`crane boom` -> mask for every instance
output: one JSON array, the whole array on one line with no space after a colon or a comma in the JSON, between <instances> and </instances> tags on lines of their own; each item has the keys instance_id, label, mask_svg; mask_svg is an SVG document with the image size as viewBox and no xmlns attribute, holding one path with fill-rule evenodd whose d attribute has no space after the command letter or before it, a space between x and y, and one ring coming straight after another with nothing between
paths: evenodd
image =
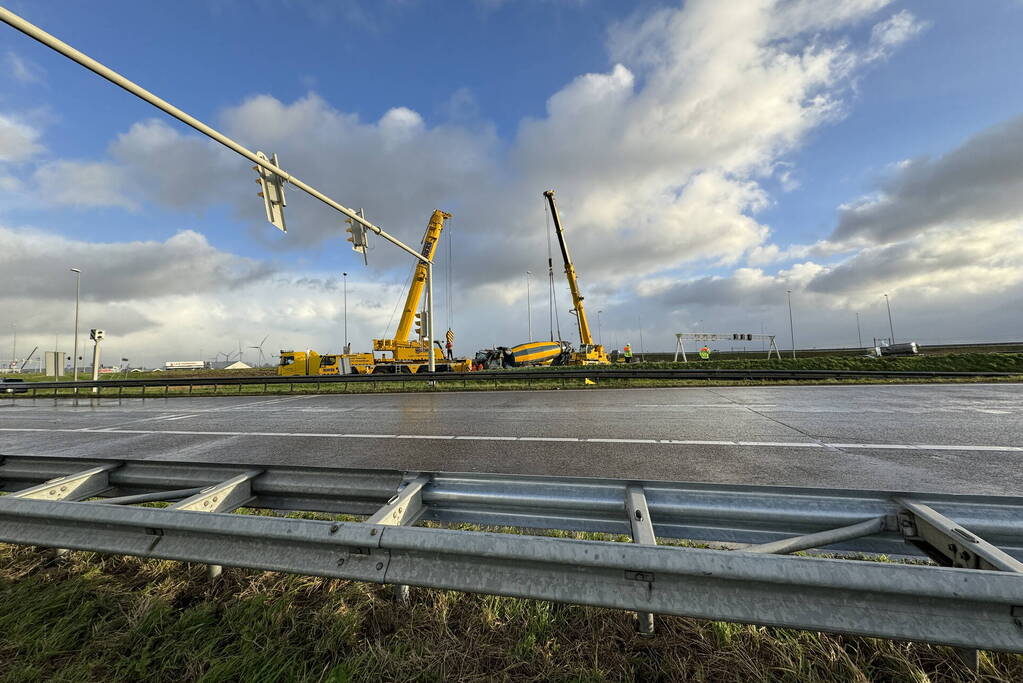
<instances>
[{"instance_id":1,"label":"crane boom","mask_svg":"<svg viewBox=\"0 0 1023 683\"><path fill-rule=\"evenodd\" d=\"M558 241L563 257L565 265L565 272L573 299L573 304L576 314L580 338L580 344L585 347L593 345L593 341L588 324L584 306L584 298L580 292L575 269L570 257L562 225L555 201L555 190L548 190L543 193L549 203Z\"/></svg>"},{"instance_id":2,"label":"crane boom","mask_svg":"<svg viewBox=\"0 0 1023 683\"><path fill-rule=\"evenodd\" d=\"M413 325L415 312L418 308L426 284L427 274L427 263L421 260L416 264L412 280L394 339L397 342L408 341ZM444 221L452 216L440 210L435 210L432 215L427 227L422 243L421 256L428 261L432 261L444 226Z\"/></svg>"}]
</instances>

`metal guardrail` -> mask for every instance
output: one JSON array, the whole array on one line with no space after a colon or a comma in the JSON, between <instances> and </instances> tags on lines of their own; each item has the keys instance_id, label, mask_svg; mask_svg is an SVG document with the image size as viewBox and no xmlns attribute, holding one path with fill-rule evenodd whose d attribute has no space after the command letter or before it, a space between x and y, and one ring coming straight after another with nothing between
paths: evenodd
<instances>
[{"instance_id":1,"label":"metal guardrail","mask_svg":"<svg viewBox=\"0 0 1023 683\"><path fill-rule=\"evenodd\" d=\"M23 456L5 456L0 467L0 515L0 542L94 551L370 581L383 584L412 585L625 609L641 612L640 628L650 630L654 613L838 632L1023 653L1023 497L1003 497L476 474L462 474ZM414 526L425 521L527 530L550 529L625 534L633 543ZM366 522L340 522L231 514L239 506L368 515ZM927 555L939 565L904 564L785 554L808 550ZM657 545L658 538L727 542L733 550ZM131 504L159 499L174 501L168 508L135 507Z\"/></svg>"},{"instance_id":2,"label":"metal guardrail","mask_svg":"<svg viewBox=\"0 0 1023 683\"><path fill-rule=\"evenodd\" d=\"M32 395L63 389L90 390L95 387L102 394L104 389L110 389L155 388L187 387L191 390L197 387L212 387L258 385L264 386L378 383L432 382L436 383L524 381L555 381L593 379L638 380L819 380L851 378L899 379L944 378L1002 378L1019 376L1020 373L1004 372L823 370L689 369L645 369L629 370L594 367L585 369L480 371L457 373L374 374L370 375L302 376L179 377L111 380L91 380L52 382L29 382L0 385L0 393L9 390L22 394L27 390Z\"/></svg>"}]
</instances>

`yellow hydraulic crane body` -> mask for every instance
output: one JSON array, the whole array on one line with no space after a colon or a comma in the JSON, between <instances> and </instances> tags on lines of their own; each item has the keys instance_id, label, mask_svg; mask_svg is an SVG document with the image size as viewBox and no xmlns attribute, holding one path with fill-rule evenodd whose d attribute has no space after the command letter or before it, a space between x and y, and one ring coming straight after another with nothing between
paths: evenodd
<instances>
[{"instance_id":1,"label":"yellow hydraulic crane body","mask_svg":"<svg viewBox=\"0 0 1023 683\"><path fill-rule=\"evenodd\" d=\"M282 351L278 375L340 375L349 372L359 374L415 372L428 367L430 350L424 338L426 321L421 321L415 337L410 338L427 282L428 270L425 262L418 260L394 338L373 339L373 352L319 355L314 352ZM436 209L432 214L423 239L421 253L426 260L433 261L445 222L451 215ZM473 368L469 359L447 359L442 349L436 343L432 351L437 371L466 372ZM446 337L453 340L453 333L449 330ZM377 352L388 354L378 357Z\"/></svg>"},{"instance_id":2,"label":"yellow hydraulic crane body","mask_svg":"<svg viewBox=\"0 0 1023 683\"><path fill-rule=\"evenodd\" d=\"M342 357L348 360L354 372L362 374L371 374L375 372L406 371L414 373L427 366L431 349L427 347L423 334L426 321L422 321L415 337L410 338L427 282L427 266L425 262L417 261L399 322L393 338L373 340L373 353L346 354ZM422 241L421 255L428 260L433 261L446 220L452 215L436 209L431 217ZM442 349L435 343L432 351L436 368L441 371L463 372L471 370L471 362L467 359L447 359ZM375 352L389 353L391 356L376 358ZM438 341L435 330L433 338Z\"/></svg>"},{"instance_id":3,"label":"yellow hydraulic crane body","mask_svg":"<svg viewBox=\"0 0 1023 683\"><path fill-rule=\"evenodd\" d=\"M563 228L554 198L555 190L548 190L543 193L549 204L559 244L565 265L565 272L573 299L573 310L576 315L580 339L580 349L571 353L568 365L610 364L610 360L602 345L594 344L585 311L584 300L579 288L576 272L568 250Z\"/></svg>"}]
</instances>

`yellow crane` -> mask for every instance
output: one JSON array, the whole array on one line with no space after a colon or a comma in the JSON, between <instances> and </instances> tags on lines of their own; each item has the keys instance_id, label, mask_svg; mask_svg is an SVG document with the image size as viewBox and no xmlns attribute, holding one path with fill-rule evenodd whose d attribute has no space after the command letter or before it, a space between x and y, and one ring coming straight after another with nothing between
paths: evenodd
<instances>
[{"instance_id":1,"label":"yellow crane","mask_svg":"<svg viewBox=\"0 0 1023 683\"><path fill-rule=\"evenodd\" d=\"M423 313L418 311L427 282L427 264L420 260L416 265L399 322L393 338L372 340L374 352L390 353L390 357L374 358L372 369L367 360L372 354L348 354L353 369L357 372L416 372L429 362L428 353L433 352L437 371L463 372L471 370L471 362L466 359L447 359L436 334L432 335L435 346L431 351L425 344L424 336L426 321ZM436 209L431 217L422 241L421 255L429 261L433 260L446 221L452 215ZM416 336L410 338L415 323ZM449 332L449 337L453 340L453 333Z\"/></svg>"},{"instance_id":2,"label":"yellow crane","mask_svg":"<svg viewBox=\"0 0 1023 683\"><path fill-rule=\"evenodd\" d=\"M419 309L427 283L427 263L420 260L416 264L401 316L394 337L373 340L373 351L368 353L347 353L335 355L318 355L313 352L282 352L279 374L311 374L328 375L345 374L347 364L350 372L361 374L416 372L428 366L430 349L424 339L426 317ZM433 260L446 221L451 215L436 209L430 219L421 244L421 255L429 261ZM473 369L469 359L448 359L435 333L433 352L436 371L464 372ZM446 338L453 341L453 333L449 329ZM412 336L414 325L416 335Z\"/></svg>"},{"instance_id":3,"label":"yellow crane","mask_svg":"<svg viewBox=\"0 0 1023 683\"><path fill-rule=\"evenodd\" d=\"M601 344L595 344L590 331L584 305L584 299L579 288L576 272L569 253L560 216L557 209L554 190L548 190L543 193L549 204L559 245L562 253L565 266L565 272L573 299L573 312L576 316L580 340L580 345L579 349L571 353L568 364L573 365L606 364L610 363L608 356Z\"/></svg>"}]
</instances>

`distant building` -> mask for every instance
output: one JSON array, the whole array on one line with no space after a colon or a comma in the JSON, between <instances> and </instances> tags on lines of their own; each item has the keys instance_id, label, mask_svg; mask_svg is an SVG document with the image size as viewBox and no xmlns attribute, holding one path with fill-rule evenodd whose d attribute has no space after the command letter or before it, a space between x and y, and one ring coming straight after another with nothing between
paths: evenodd
<instances>
[{"instance_id":1,"label":"distant building","mask_svg":"<svg viewBox=\"0 0 1023 683\"><path fill-rule=\"evenodd\" d=\"M169 361L165 362L164 367L165 370L200 370L208 368L208 364L204 361L198 360L200 361Z\"/></svg>"}]
</instances>

